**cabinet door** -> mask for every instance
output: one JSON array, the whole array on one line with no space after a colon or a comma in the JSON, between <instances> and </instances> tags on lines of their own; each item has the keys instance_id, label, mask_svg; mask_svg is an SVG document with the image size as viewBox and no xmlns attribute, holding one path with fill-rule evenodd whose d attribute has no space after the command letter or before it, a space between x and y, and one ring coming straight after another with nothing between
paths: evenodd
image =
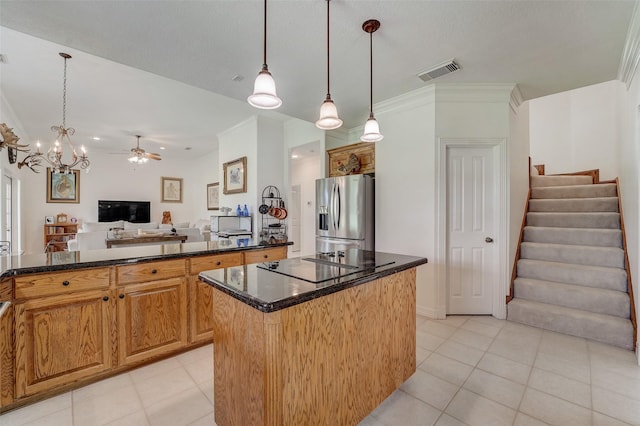
<instances>
[{"instance_id":1,"label":"cabinet door","mask_svg":"<svg viewBox=\"0 0 640 426\"><path fill-rule=\"evenodd\" d=\"M119 358L120 365L138 362L151 357L174 351L187 345L187 305L186 282L184 278L175 278L164 280L154 281L142 284L129 285L119 288L117 297Z\"/></svg>"},{"instance_id":2,"label":"cabinet door","mask_svg":"<svg viewBox=\"0 0 640 426\"><path fill-rule=\"evenodd\" d=\"M192 276L189 284L190 300L190 343L205 342L213 342L213 334L212 287L202 282L196 276Z\"/></svg>"},{"instance_id":3,"label":"cabinet door","mask_svg":"<svg viewBox=\"0 0 640 426\"><path fill-rule=\"evenodd\" d=\"M113 347L110 338L114 325L114 306L108 290L101 290L34 299L15 305L16 332L15 389L17 399L108 370L112 367L111 351Z\"/></svg>"}]
</instances>

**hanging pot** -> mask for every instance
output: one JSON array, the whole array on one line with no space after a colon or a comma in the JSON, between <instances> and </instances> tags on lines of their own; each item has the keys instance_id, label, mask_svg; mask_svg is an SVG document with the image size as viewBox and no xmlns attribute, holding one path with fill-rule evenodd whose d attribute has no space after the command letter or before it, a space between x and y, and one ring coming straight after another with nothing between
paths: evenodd
<instances>
[{"instance_id":1,"label":"hanging pot","mask_svg":"<svg viewBox=\"0 0 640 426\"><path fill-rule=\"evenodd\" d=\"M269 206L268 206L265 204L261 204L258 209L259 213L265 215L263 214L267 214L269 211Z\"/></svg>"}]
</instances>

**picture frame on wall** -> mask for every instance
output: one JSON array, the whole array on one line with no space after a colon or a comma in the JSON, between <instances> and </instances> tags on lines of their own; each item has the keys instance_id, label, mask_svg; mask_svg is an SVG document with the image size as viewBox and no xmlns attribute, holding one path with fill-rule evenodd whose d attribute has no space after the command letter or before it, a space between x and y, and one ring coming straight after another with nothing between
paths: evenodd
<instances>
[{"instance_id":1,"label":"picture frame on wall","mask_svg":"<svg viewBox=\"0 0 640 426\"><path fill-rule=\"evenodd\" d=\"M247 158L246 156L223 164L224 184L223 193L228 194L243 193L247 192L246 185L246 164Z\"/></svg>"},{"instance_id":2,"label":"picture frame on wall","mask_svg":"<svg viewBox=\"0 0 640 426\"><path fill-rule=\"evenodd\" d=\"M46 190L47 198L46 203L80 203L80 175L79 170L71 170L70 174L62 173L55 173L51 168L47 168L47 186Z\"/></svg>"},{"instance_id":3,"label":"picture frame on wall","mask_svg":"<svg viewBox=\"0 0 640 426\"><path fill-rule=\"evenodd\" d=\"M161 177L161 202L169 202L182 203L183 197L183 178L167 177Z\"/></svg>"},{"instance_id":4,"label":"picture frame on wall","mask_svg":"<svg viewBox=\"0 0 640 426\"><path fill-rule=\"evenodd\" d=\"M219 182L207 184L207 210L219 210Z\"/></svg>"}]
</instances>

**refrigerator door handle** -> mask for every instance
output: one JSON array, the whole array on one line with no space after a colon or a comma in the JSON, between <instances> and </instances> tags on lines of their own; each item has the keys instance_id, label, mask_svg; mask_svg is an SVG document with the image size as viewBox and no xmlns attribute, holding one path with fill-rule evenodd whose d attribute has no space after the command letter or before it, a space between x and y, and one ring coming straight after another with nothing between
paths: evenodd
<instances>
[{"instance_id":1,"label":"refrigerator door handle","mask_svg":"<svg viewBox=\"0 0 640 426\"><path fill-rule=\"evenodd\" d=\"M341 206L341 202L340 185L336 184L336 189L337 195L336 199L337 209L337 213L336 218L337 216L337 228L335 229L340 229Z\"/></svg>"},{"instance_id":2,"label":"refrigerator door handle","mask_svg":"<svg viewBox=\"0 0 640 426\"><path fill-rule=\"evenodd\" d=\"M336 184L334 183L332 187L331 200L331 212L333 228L335 231L336 227L336 201L335 197L336 193Z\"/></svg>"}]
</instances>

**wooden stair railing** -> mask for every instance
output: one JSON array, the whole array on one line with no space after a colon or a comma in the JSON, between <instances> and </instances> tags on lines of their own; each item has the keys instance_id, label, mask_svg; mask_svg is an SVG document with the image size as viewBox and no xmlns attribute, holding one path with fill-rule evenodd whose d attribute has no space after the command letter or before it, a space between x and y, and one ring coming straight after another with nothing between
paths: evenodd
<instances>
[{"instance_id":1,"label":"wooden stair railing","mask_svg":"<svg viewBox=\"0 0 640 426\"><path fill-rule=\"evenodd\" d=\"M636 349L637 345L637 322L632 281L631 273L628 256L626 235L622 207L622 202L619 187L619 178L617 178L613 181L616 185L616 191L618 198L621 231L625 262L625 269L627 274L628 292L630 300L631 320L634 332L633 335L633 348Z\"/></svg>"}]
</instances>

